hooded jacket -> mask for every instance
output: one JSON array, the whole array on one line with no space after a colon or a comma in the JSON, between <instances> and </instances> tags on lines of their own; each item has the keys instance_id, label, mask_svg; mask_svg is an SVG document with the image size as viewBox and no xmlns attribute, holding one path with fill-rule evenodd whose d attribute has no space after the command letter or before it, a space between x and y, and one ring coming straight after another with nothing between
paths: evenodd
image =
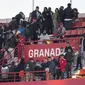
<instances>
[{"instance_id":1,"label":"hooded jacket","mask_svg":"<svg viewBox=\"0 0 85 85\"><path fill-rule=\"evenodd\" d=\"M55 9L55 13L53 15L53 20L59 21L58 20L59 14L57 9Z\"/></svg>"},{"instance_id":2,"label":"hooded jacket","mask_svg":"<svg viewBox=\"0 0 85 85\"><path fill-rule=\"evenodd\" d=\"M6 73L10 72L9 71L8 65L7 67L4 63L4 66L3 64L1 69L2 77L3 78L8 78L8 74L4 74Z\"/></svg>"},{"instance_id":3,"label":"hooded jacket","mask_svg":"<svg viewBox=\"0 0 85 85\"><path fill-rule=\"evenodd\" d=\"M60 57L59 63L59 67L62 73L63 72L65 71L66 64L66 60L65 59L61 59Z\"/></svg>"}]
</instances>

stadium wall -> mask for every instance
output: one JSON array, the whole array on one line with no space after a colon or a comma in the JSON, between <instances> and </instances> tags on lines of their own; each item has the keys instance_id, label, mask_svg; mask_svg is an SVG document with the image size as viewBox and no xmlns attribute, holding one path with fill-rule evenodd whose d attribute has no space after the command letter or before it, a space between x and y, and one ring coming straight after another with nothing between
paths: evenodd
<instances>
[{"instance_id":1,"label":"stadium wall","mask_svg":"<svg viewBox=\"0 0 85 85\"><path fill-rule=\"evenodd\" d=\"M22 82L16 83L18 82L12 83L0 83L0 85L85 85L85 79L70 79L68 80L54 80L50 81L52 80L48 81L39 81L35 82L37 81L33 82Z\"/></svg>"}]
</instances>

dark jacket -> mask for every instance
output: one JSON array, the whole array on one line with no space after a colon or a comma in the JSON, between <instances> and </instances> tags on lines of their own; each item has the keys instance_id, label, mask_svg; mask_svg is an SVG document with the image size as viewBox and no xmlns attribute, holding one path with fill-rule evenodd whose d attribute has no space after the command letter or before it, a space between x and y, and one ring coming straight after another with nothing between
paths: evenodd
<instances>
[{"instance_id":1,"label":"dark jacket","mask_svg":"<svg viewBox=\"0 0 85 85\"><path fill-rule=\"evenodd\" d=\"M21 60L16 69L18 69L15 71L20 72L22 70L24 70L24 64L25 66L24 59L21 59Z\"/></svg>"},{"instance_id":2,"label":"dark jacket","mask_svg":"<svg viewBox=\"0 0 85 85\"><path fill-rule=\"evenodd\" d=\"M28 32L29 32L28 36L33 40L37 40L37 35L36 30L37 30L39 26L37 22L36 22L32 24L28 27Z\"/></svg>"},{"instance_id":3,"label":"dark jacket","mask_svg":"<svg viewBox=\"0 0 85 85\"><path fill-rule=\"evenodd\" d=\"M54 62L52 61L48 62L49 64L49 72L52 73L53 76L55 73L55 69L56 67Z\"/></svg>"},{"instance_id":4,"label":"dark jacket","mask_svg":"<svg viewBox=\"0 0 85 85\"><path fill-rule=\"evenodd\" d=\"M54 58L53 61L54 62L57 67L58 65L58 63L57 59Z\"/></svg>"},{"instance_id":5,"label":"dark jacket","mask_svg":"<svg viewBox=\"0 0 85 85\"><path fill-rule=\"evenodd\" d=\"M36 10L32 12L32 20L35 19L37 19L37 12L36 14L37 11ZM38 11L40 15L42 14L40 13L42 12Z\"/></svg>"},{"instance_id":6,"label":"dark jacket","mask_svg":"<svg viewBox=\"0 0 85 85\"><path fill-rule=\"evenodd\" d=\"M59 16L60 22L64 22L64 10L60 9L59 12Z\"/></svg>"},{"instance_id":7,"label":"dark jacket","mask_svg":"<svg viewBox=\"0 0 85 85\"><path fill-rule=\"evenodd\" d=\"M29 62L26 64L25 65L25 69L24 67L25 71L34 71L34 67L35 63Z\"/></svg>"},{"instance_id":8,"label":"dark jacket","mask_svg":"<svg viewBox=\"0 0 85 85\"><path fill-rule=\"evenodd\" d=\"M20 23L20 19L22 19L26 18L22 16L25 14L20 14L20 13L16 15L15 18L18 26Z\"/></svg>"},{"instance_id":9,"label":"dark jacket","mask_svg":"<svg viewBox=\"0 0 85 85\"><path fill-rule=\"evenodd\" d=\"M74 14L73 15L73 11L71 7L67 7L64 11L64 19L72 19Z\"/></svg>"},{"instance_id":10,"label":"dark jacket","mask_svg":"<svg viewBox=\"0 0 85 85\"><path fill-rule=\"evenodd\" d=\"M16 37L14 35L10 38L12 39L9 39L9 47L14 48L15 48L17 44Z\"/></svg>"},{"instance_id":11,"label":"dark jacket","mask_svg":"<svg viewBox=\"0 0 85 85\"><path fill-rule=\"evenodd\" d=\"M52 24L52 18L49 12L47 11L43 11L42 15L44 20L43 21L43 29L48 29L49 25Z\"/></svg>"},{"instance_id":12,"label":"dark jacket","mask_svg":"<svg viewBox=\"0 0 85 85\"><path fill-rule=\"evenodd\" d=\"M44 69L49 68L49 64L47 63L42 63L41 65L43 70L46 70Z\"/></svg>"},{"instance_id":13,"label":"dark jacket","mask_svg":"<svg viewBox=\"0 0 85 85\"><path fill-rule=\"evenodd\" d=\"M34 71L41 71L42 69L42 68L41 64L35 64L34 69Z\"/></svg>"},{"instance_id":14,"label":"dark jacket","mask_svg":"<svg viewBox=\"0 0 85 85\"><path fill-rule=\"evenodd\" d=\"M66 53L65 56L66 61L69 62L73 60L73 51L72 47L68 46L70 47L66 47L65 50Z\"/></svg>"},{"instance_id":15,"label":"dark jacket","mask_svg":"<svg viewBox=\"0 0 85 85\"><path fill-rule=\"evenodd\" d=\"M9 72L16 72L16 66L15 65L11 65L13 66L9 67Z\"/></svg>"}]
</instances>

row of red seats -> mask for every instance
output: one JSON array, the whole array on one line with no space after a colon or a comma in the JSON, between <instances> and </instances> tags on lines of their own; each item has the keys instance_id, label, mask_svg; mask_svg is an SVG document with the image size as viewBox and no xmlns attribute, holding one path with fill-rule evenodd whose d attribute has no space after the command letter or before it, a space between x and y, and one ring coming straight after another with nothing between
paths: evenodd
<instances>
[{"instance_id":1,"label":"row of red seats","mask_svg":"<svg viewBox=\"0 0 85 85\"><path fill-rule=\"evenodd\" d=\"M85 28L85 22L75 22L72 26L72 28Z\"/></svg>"},{"instance_id":2,"label":"row of red seats","mask_svg":"<svg viewBox=\"0 0 85 85\"><path fill-rule=\"evenodd\" d=\"M85 29L79 29L75 30L68 30L65 35L65 36L74 35L81 35L85 33Z\"/></svg>"}]
</instances>

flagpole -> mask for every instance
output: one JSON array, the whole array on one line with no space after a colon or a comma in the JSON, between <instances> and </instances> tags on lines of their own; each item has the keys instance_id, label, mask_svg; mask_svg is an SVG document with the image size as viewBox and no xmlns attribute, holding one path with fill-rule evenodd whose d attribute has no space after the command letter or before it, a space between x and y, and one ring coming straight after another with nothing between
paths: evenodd
<instances>
[{"instance_id":1,"label":"flagpole","mask_svg":"<svg viewBox=\"0 0 85 85\"><path fill-rule=\"evenodd\" d=\"M32 12L34 9L34 0L32 0Z\"/></svg>"},{"instance_id":2,"label":"flagpole","mask_svg":"<svg viewBox=\"0 0 85 85\"><path fill-rule=\"evenodd\" d=\"M71 6L72 4L72 0L70 0Z\"/></svg>"}]
</instances>

